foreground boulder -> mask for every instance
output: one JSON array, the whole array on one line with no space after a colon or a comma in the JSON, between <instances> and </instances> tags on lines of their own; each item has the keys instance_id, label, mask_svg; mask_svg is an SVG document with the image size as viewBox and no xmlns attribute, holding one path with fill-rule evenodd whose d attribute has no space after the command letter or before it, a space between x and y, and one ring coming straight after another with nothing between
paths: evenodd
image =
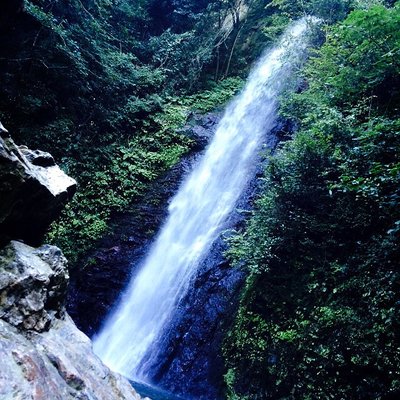
<instances>
[{"instance_id":1,"label":"foreground boulder","mask_svg":"<svg viewBox=\"0 0 400 400\"><path fill-rule=\"evenodd\" d=\"M80 332L65 311L64 302L68 278L65 259L58 248L46 245L36 249L22 243L14 241L0 251L0 399L65 400L71 399L100 400L109 400L118 399L137 400L141 398L125 379L109 370L92 351L91 343L87 336Z\"/></svg>"},{"instance_id":2,"label":"foreground boulder","mask_svg":"<svg viewBox=\"0 0 400 400\"><path fill-rule=\"evenodd\" d=\"M10 137L0 138L0 246L6 244L9 240L18 239L32 245L39 245L50 223L57 218L66 202L71 199L76 189L76 181L68 176L56 165L52 156L48 153L37 150L33 151L24 146L17 146ZM7 132L3 127L1 135L5 136Z\"/></svg>"},{"instance_id":3,"label":"foreground boulder","mask_svg":"<svg viewBox=\"0 0 400 400\"><path fill-rule=\"evenodd\" d=\"M52 329L44 333L31 332L27 335L6 322L0 319L0 334L1 338L0 355L1 362L0 375L0 398L32 399L36 400L99 399L109 400L114 399L140 399L140 397L133 389L127 381L119 375L111 372L92 352L90 339L77 329L70 317L66 316L65 318L55 320Z\"/></svg>"}]
</instances>

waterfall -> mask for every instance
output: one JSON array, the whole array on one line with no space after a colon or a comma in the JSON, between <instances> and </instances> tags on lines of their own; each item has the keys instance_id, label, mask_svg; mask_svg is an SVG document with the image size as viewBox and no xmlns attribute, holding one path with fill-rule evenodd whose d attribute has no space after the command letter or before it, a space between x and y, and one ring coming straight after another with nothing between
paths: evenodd
<instances>
[{"instance_id":1,"label":"waterfall","mask_svg":"<svg viewBox=\"0 0 400 400\"><path fill-rule=\"evenodd\" d=\"M307 27L312 18L304 18L289 27L276 47L265 53L254 67L243 90L227 108L218 126L214 137L202 158L184 181L169 206L169 216L140 266L139 271L130 283L117 306L108 318L99 334L94 340L94 350L110 368L128 377L146 381L146 360L157 357L157 343L163 331L171 319L174 309L185 294L197 268L222 230L225 221L254 173L254 161L265 137L276 123L277 98L284 88L295 66L305 58Z\"/></svg>"}]
</instances>

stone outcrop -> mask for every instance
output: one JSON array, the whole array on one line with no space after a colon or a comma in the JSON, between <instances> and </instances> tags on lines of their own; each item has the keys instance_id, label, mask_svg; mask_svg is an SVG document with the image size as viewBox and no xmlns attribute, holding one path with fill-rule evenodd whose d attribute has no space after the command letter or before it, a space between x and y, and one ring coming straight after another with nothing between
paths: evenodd
<instances>
[{"instance_id":1,"label":"stone outcrop","mask_svg":"<svg viewBox=\"0 0 400 400\"><path fill-rule=\"evenodd\" d=\"M111 372L92 351L91 340L78 329L65 311L64 304L68 280L66 261L62 253L57 247L46 245L36 249L14 240L0 251L0 398L10 398L41 400L94 399L110 400L115 399L139 400L141 398L126 380L119 375Z\"/></svg>"},{"instance_id":2,"label":"stone outcrop","mask_svg":"<svg viewBox=\"0 0 400 400\"><path fill-rule=\"evenodd\" d=\"M46 245L36 248L27 245L39 243L48 225L52 222L75 191L76 183L57 166L50 154L37 150L33 151L24 146L18 146L9 138L0 138L0 399L43 400L66 400L70 399L93 400L140 400L141 398L125 378L110 371L93 352L90 339L77 328L64 309L69 277L66 259L57 247ZM7 134L6 129L0 124L1 135ZM11 239L23 239L25 243Z\"/></svg>"},{"instance_id":3,"label":"stone outcrop","mask_svg":"<svg viewBox=\"0 0 400 400\"><path fill-rule=\"evenodd\" d=\"M83 399L87 400L96 399L112 400L126 399L139 400L140 396L135 392L127 381L117 374L111 373L92 352L90 340L78 330L68 315L64 319L56 319L51 330L42 333L32 332L28 337L12 325L0 319L0 335L1 339L0 352L1 365L0 370L0 398L5 399L63 400L72 399Z\"/></svg>"},{"instance_id":4,"label":"stone outcrop","mask_svg":"<svg viewBox=\"0 0 400 400\"><path fill-rule=\"evenodd\" d=\"M24 146L17 146L10 137L5 138L0 137L0 237L0 246L6 244L9 240L18 239L32 245L39 245L48 226L60 213L66 202L71 199L76 189L76 184L75 180L66 175L55 163L53 157L48 153L37 150L33 151Z\"/></svg>"},{"instance_id":5,"label":"stone outcrop","mask_svg":"<svg viewBox=\"0 0 400 400\"><path fill-rule=\"evenodd\" d=\"M0 318L18 328L42 332L49 328L54 318L62 318L64 314L64 305L68 281L68 275L65 258L57 247L46 245L36 249L19 242L14 241L0 251Z\"/></svg>"}]
</instances>

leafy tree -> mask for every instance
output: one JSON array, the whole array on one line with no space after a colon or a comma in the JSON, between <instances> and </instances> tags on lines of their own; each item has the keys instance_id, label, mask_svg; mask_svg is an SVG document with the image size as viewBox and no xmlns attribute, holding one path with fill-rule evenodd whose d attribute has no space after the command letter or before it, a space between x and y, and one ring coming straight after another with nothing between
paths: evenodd
<instances>
[{"instance_id":1,"label":"leafy tree","mask_svg":"<svg viewBox=\"0 0 400 400\"><path fill-rule=\"evenodd\" d=\"M400 180L399 138L400 116L398 106L398 29L399 7L387 8L382 5L352 12L346 20L328 30L327 41L310 62L305 72L306 90L285 98L282 109L284 116L292 118L301 127L291 140L282 145L271 159L264 176L264 190L256 204L254 214L244 231L233 236L229 254L233 262L244 267L249 273L236 321L226 339L224 348L228 371L226 378L229 399L303 399L328 398L337 399L396 398L400 392L399 379L400 355L399 318L400 272L398 268L400 236L399 189Z\"/></svg>"}]
</instances>

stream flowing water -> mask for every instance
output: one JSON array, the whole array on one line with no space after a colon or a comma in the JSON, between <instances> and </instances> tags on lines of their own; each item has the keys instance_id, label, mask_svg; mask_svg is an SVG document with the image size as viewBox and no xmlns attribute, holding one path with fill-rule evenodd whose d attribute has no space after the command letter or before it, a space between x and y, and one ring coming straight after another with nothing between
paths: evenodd
<instances>
[{"instance_id":1,"label":"stream flowing water","mask_svg":"<svg viewBox=\"0 0 400 400\"><path fill-rule=\"evenodd\" d=\"M147 369L157 358L157 343L170 320L176 306L185 294L200 263L206 256L212 244L221 232L225 221L234 208L241 194L254 173L254 161L262 147L263 140L276 122L277 98L282 92L294 68L303 60L307 45L306 34L311 19L305 18L290 26L275 47L264 54L254 67L243 90L227 107L214 136L204 155L184 181L169 206L169 215L136 274L122 295L119 303L105 321L101 331L94 339L94 350L110 368L130 378L148 382Z\"/></svg>"}]
</instances>

